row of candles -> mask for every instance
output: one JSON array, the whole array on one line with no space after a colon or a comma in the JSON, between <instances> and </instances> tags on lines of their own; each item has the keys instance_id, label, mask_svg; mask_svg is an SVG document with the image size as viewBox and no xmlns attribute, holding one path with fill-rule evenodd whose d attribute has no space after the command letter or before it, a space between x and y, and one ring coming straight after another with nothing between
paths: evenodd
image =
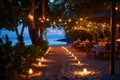
<instances>
[{"instance_id":1,"label":"row of candles","mask_svg":"<svg viewBox=\"0 0 120 80\"><path fill-rule=\"evenodd\" d=\"M74 73L72 74L77 75L84 76L92 74L96 74L95 73L94 71L90 71L86 69L88 68L83 68L83 70L81 71L74 71ZM84 64L80 62L80 61L73 53L69 51L66 47L62 46L62 47L67 53L68 54L74 58L74 60L78 60L77 61L76 65L80 66L83 65L84 65ZM44 57L39 58L41 59L38 58L36 59L38 62L37 66L39 67L42 66L42 62L47 60L44 59ZM33 74L33 69L31 67L28 71L29 76L30 75ZM50 52L51 48L50 46L49 49L46 51L45 55L46 55Z\"/></svg>"},{"instance_id":2,"label":"row of candles","mask_svg":"<svg viewBox=\"0 0 120 80\"><path fill-rule=\"evenodd\" d=\"M88 71L87 68L83 68L83 70L81 71L74 71L74 73L72 74L77 75L84 76L92 74L96 74L95 73L94 71ZM77 60L77 64L75 65L81 66L84 64L82 63L81 63L79 59L71 52L65 47L63 45L62 47L67 53L65 54L68 54L74 58L74 60Z\"/></svg>"},{"instance_id":3,"label":"row of candles","mask_svg":"<svg viewBox=\"0 0 120 80\"><path fill-rule=\"evenodd\" d=\"M46 61L43 56L39 59L40 58L36 58L36 59L38 62L39 63L35 66L39 67L42 66L42 62ZM33 69L31 67L28 71L29 76L30 75L34 73ZM46 55L50 52L51 48L52 47L49 47L44 55Z\"/></svg>"}]
</instances>

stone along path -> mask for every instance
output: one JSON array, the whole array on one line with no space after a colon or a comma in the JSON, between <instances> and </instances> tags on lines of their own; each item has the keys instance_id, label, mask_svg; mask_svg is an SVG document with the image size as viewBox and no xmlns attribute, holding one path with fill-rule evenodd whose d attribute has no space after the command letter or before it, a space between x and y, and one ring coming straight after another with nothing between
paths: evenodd
<instances>
[{"instance_id":1,"label":"stone along path","mask_svg":"<svg viewBox=\"0 0 120 80\"><path fill-rule=\"evenodd\" d=\"M107 68L109 67L105 65L109 64L105 61L106 62L102 61L102 62L98 60L99 61L95 60L92 60L85 58L85 53L83 52L77 52L67 47L67 48L59 46L55 46L57 47L52 47L48 54L45 57L44 55L44 60L38 59L37 60L33 65L33 74L29 75L29 79L27 80L113 80L113 79L114 78L114 80L119 80L120 80L120 79L116 78L110 76L106 76L108 73ZM84 72L83 73L83 69L86 68L90 71ZM38 61L42 62L41 63L40 66L37 65ZM79 61L82 63L78 64L78 62ZM96 63L102 63L97 65L96 64Z\"/></svg>"}]
</instances>

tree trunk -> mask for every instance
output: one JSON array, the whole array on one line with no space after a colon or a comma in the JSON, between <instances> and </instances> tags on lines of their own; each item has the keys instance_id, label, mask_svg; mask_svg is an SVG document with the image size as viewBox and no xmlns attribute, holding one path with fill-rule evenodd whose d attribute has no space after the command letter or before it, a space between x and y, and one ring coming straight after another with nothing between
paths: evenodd
<instances>
[{"instance_id":1,"label":"tree trunk","mask_svg":"<svg viewBox=\"0 0 120 80\"><path fill-rule=\"evenodd\" d=\"M31 9L29 15L28 16L28 28L30 36L32 43L32 44L37 45L39 45L39 36L38 31L35 26L34 21L34 0L30 0L31 5ZM30 14L32 17L33 18L29 17L29 16Z\"/></svg>"},{"instance_id":2,"label":"tree trunk","mask_svg":"<svg viewBox=\"0 0 120 80\"><path fill-rule=\"evenodd\" d=\"M39 39L41 43L43 41L43 37L44 31L44 23L42 23L40 27L40 39Z\"/></svg>"}]
</instances>

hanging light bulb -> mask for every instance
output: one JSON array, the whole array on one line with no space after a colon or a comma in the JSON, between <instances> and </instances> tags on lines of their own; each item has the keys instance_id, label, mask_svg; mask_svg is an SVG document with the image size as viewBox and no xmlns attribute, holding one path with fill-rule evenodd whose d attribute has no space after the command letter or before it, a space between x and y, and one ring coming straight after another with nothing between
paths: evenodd
<instances>
[{"instance_id":1,"label":"hanging light bulb","mask_svg":"<svg viewBox=\"0 0 120 80\"><path fill-rule=\"evenodd\" d=\"M54 26L56 23L57 22L53 22Z\"/></svg>"},{"instance_id":2,"label":"hanging light bulb","mask_svg":"<svg viewBox=\"0 0 120 80\"><path fill-rule=\"evenodd\" d=\"M59 19L59 23L60 22L63 20Z\"/></svg>"},{"instance_id":3,"label":"hanging light bulb","mask_svg":"<svg viewBox=\"0 0 120 80\"><path fill-rule=\"evenodd\" d=\"M69 22L71 22L71 19L68 19Z\"/></svg>"},{"instance_id":4,"label":"hanging light bulb","mask_svg":"<svg viewBox=\"0 0 120 80\"><path fill-rule=\"evenodd\" d=\"M31 21L32 20L34 19L33 15L29 14L28 17Z\"/></svg>"},{"instance_id":5,"label":"hanging light bulb","mask_svg":"<svg viewBox=\"0 0 120 80\"><path fill-rule=\"evenodd\" d=\"M76 21L76 24L78 24L78 21Z\"/></svg>"},{"instance_id":6,"label":"hanging light bulb","mask_svg":"<svg viewBox=\"0 0 120 80\"><path fill-rule=\"evenodd\" d=\"M65 22L64 24L66 25L68 23Z\"/></svg>"},{"instance_id":7,"label":"hanging light bulb","mask_svg":"<svg viewBox=\"0 0 120 80\"><path fill-rule=\"evenodd\" d=\"M46 21L49 21L49 18L47 18Z\"/></svg>"}]
</instances>

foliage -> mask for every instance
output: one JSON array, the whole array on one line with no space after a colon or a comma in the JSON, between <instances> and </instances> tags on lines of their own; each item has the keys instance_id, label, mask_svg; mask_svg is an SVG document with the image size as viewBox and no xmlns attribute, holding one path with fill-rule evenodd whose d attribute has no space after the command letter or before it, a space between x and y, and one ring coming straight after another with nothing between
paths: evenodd
<instances>
[{"instance_id":1,"label":"foliage","mask_svg":"<svg viewBox=\"0 0 120 80\"><path fill-rule=\"evenodd\" d=\"M44 52L39 46L31 45L32 46L28 46L23 49L23 47L21 46L17 46L15 49L14 59L13 63L14 61L13 65L14 63L14 68L17 70L18 74L22 74L26 75L26 78L28 76L28 72L27 72L29 67L30 67L33 62L33 60L34 62L36 58L41 56L45 53Z\"/></svg>"},{"instance_id":2,"label":"foliage","mask_svg":"<svg viewBox=\"0 0 120 80\"><path fill-rule=\"evenodd\" d=\"M1 62L0 67L0 79L4 79L3 80L6 78L8 79L6 80L11 79L12 79L11 76L14 76L14 79L17 75L22 74L26 75L26 78L28 74L27 71L28 69L36 58L42 56L43 56L45 51L42 50L46 50L48 48L47 44L48 46L48 42L44 41L43 44L45 45L41 46L32 45L24 47L23 46L18 44L13 48L11 45L11 41L9 41L9 39L7 35L5 37L5 43L0 37L0 64ZM15 73L16 71L16 75L14 75L12 74L14 69Z\"/></svg>"},{"instance_id":3,"label":"foliage","mask_svg":"<svg viewBox=\"0 0 120 80\"><path fill-rule=\"evenodd\" d=\"M11 45L12 43L9 39L7 35L5 35L5 40L2 40L2 38L0 38L0 79L4 80L5 79L9 79L10 77L11 76L7 73L11 73L10 70L12 66L12 62L11 64L13 58L12 55L12 46Z\"/></svg>"},{"instance_id":4,"label":"foliage","mask_svg":"<svg viewBox=\"0 0 120 80\"><path fill-rule=\"evenodd\" d=\"M22 35L18 35L18 32L16 28L21 24L21 23L25 25L23 26L28 26L28 28L30 28L30 23L28 20L28 16L32 10L35 12L31 13L35 15L31 15L34 17L34 21L32 23L36 25L32 26L31 27L35 27L35 30L30 30L34 28L29 29L31 39L32 39L32 42L34 42L38 43L39 41L38 36L40 38L43 36L39 35L32 34L36 32L38 33L41 32L42 35L44 31L41 31L46 29L38 29L41 28L45 28L50 27L51 23L47 22L44 23L44 25L40 24L40 22L39 18L42 18L42 1L44 1L44 0L33 0L32 4L30 0L26 1L27 0L1 0L0 3L0 9L2 13L0 13L0 29L4 28L8 30L15 30L19 40L19 36L21 36ZM110 0L77 0L62 0L60 3L59 0L55 0L55 2L51 3L50 4L49 0L45 0L45 9L45 14L44 14L46 18L50 18L51 22L53 22L55 20L60 18L66 20L71 17L72 21L76 20L81 17L87 17L92 14L108 9L110 9ZM73 22L68 25L68 27L72 27L74 26ZM119 6L120 1L118 1L117 6ZM36 38L35 38L31 36L36 36ZM38 39L38 40L34 40L34 39ZM61 26L64 27L65 25ZM70 29L72 28L67 28ZM60 22L59 24L61 24ZM32 6L33 5L35 6Z\"/></svg>"},{"instance_id":5,"label":"foliage","mask_svg":"<svg viewBox=\"0 0 120 80\"><path fill-rule=\"evenodd\" d=\"M69 38L70 39L73 41L77 40L78 38L83 41L87 39L91 40L91 36L87 31L83 30L72 30L74 31L70 31L67 35Z\"/></svg>"},{"instance_id":6,"label":"foliage","mask_svg":"<svg viewBox=\"0 0 120 80\"><path fill-rule=\"evenodd\" d=\"M77 20L76 19L76 23L75 21L72 27L65 27L67 37L72 37L69 39L76 40L78 37L82 39L80 40L85 40L87 38L90 40L99 41L97 40L103 39L110 36L110 29L109 24L103 23L97 23L89 21L87 21L87 18L81 18Z\"/></svg>"},{"instance_id":7,"label":"foliage","mask_svg":"<svg viewBox=\"0 0 120 80\"><path fill-rule=\"evenodd\" d=\"M42 41L40 47L42 50L43 51L45 52L48 48L48 41L44 41L46 40Z\"/></svg>"}]
</instances>

